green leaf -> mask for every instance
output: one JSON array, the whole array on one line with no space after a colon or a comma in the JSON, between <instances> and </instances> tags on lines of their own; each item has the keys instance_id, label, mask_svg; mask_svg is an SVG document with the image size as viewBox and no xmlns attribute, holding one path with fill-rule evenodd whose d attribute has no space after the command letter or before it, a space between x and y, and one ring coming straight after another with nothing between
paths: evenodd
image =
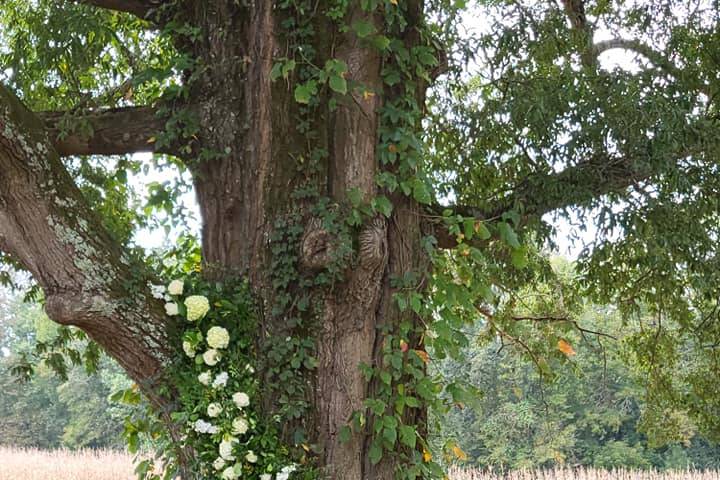
<instances>
[{"instance_id":1,"label":"green leaf","mask_svg":"<svg viewBox=\"0 0 720 480\"><path fill-rule=\"evenodd\" d=\"M363 38L367 37L372 34L376 33L376 29L373 24L365 20L355 20L351 27L356 34L359 38Z\"/></svg>"},{"instance_id":2,"label":"green leaf","mask_svg":"<svg viewBox=\"0 0 720 480\"><path fill-rule=\"evenodd\" d=\"M520 243L516 233L513 229L508 223L504 222L500 222L497 226L500 237L502 241L511 247L516 248L520 248Z\"/></svg>"},{"instance_id":3,"label":"green leaf","mask_svg":"<svg viewBox=\"0 0 720 480\"><path fill-rule=\"evenodd\" d=\"M372 443L370 448L369 455L370 460L373 465L376 465L382 459L383 453L382 447L376 438Z\"/></svg>"},{"instance_id":4,"label":"green leaf","mask_svg":"<svg viewBox=\"0 0 720 480\"><path fill-rule=\"evenodd\" d=\"M376 211L389 218L393 210L393 206L389 199L386 196L382 195L377 197L373 201L373 209Z\"/></svg>"},{"instance_id":5,"label":"green leaf","mask_svg":"<svg viewBox=\"0 0 720 480\"><path fill-rule=\"evenodd\" d=\"M511 252L511 261L515 267L521 269L527 266L528 262L526 249L522 247L515 249Z\"/></svg>"},{"instance_id":6,"label":"green leaf","mask_svg":"<svg viewBox=\"0 0 720 480\"><path fill-rule=\"evenodd\" d=\"M400 442L404 445L412 449L414 449L416 445L416 432L414 427L409 425L401 425L399 429L400 438Z\"/></svg>"},{"instance_id":7,"label":"green leaf","mask_svg":"<svg viewBox=\"0 0 720 480\"><path fill-rule=\"evenodd\" d=\"M338 75L332 75L329 79L329 85L332 90L338 93L343 94L347 94L347 82L342 76Z\"/></svg>"},{"instance_id":8,"label":"green leaf","mask_svg":"<svg viewBox=\"0 0 720 480\"><path fill-rule=\"evenodd\" d=\"M317 84L315 80L309 80L302 84L297 85L295 89L294 96L295 100L299 103L304 104L308 104L311 98L317 94Z\"/></svg>"}]
</instances>

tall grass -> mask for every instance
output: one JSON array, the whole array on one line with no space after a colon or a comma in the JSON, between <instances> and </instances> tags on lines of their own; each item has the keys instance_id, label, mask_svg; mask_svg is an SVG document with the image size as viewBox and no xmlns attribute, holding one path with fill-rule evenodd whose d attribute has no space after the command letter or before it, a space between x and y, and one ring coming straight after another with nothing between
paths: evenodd
<instances>
[{"instance_id":1,"label":"tall grass","mask_svg":"<svg viewBox=\"0 0 720 480\"><path fill-rule=\"evenodd\" d=\"M60 450L47 451L35 449L0 447L0 480L135 480L132 457L126 453L107 450L82 450L78 451ZM455 468L448 471L450 480L720 480L720 471L685 471L663 472L650 471L644 472L620 469L613 470L579 469L564 469L525 471L518 471L507 473L484 472L476 469L463 469ZM348 478L342 480L361 480Z\"/></svg>"},{"instance_id":2,"label":"tall grass","mask_svg":"<svg viewBox=\"0 0 720 480\"><path fill-rule=\"evenodd\" d=\"M106 450L93 450L89 449L77 451L59 450L47 451L29 448L19 448L0 447L0 480L136 480L132 457L122 452Z\"/></svg>"},{"instance_id":3,"label":"tall grass","mask_svg":"<svg viewBox=\"0 0 720 480\"><path fill-rule=\"evenodd\" d=\"M665 472L628 470L624 469L602 470L587 468L558 468L550 470L523 470L506 473L488 472L475 469L467 469L453 468L448 472L450 480L720 480L720 471L673 471Z\"/></svg>"}]
</instances>

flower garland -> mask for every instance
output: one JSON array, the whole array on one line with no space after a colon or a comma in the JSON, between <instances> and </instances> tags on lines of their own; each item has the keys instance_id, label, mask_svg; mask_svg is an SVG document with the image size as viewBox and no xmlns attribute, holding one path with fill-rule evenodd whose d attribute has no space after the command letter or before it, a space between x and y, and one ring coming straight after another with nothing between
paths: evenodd
<instances>
[{"instance_id":1,"label":"flower garland","mask_svg":"<svg viewBox=\"0 0 720 480\"><path fill-rule=\"evenodd\" d=\"M174 279L167 287L152 285L153 295L164 300L166 313L171 316L183 316L189 324L182 336L182 350L186 358L180 361L176 373L176 384L179 392L181 408L173 414L173 419L185 426L184 447L191 447L196 454L195 470L204 478L227 480L244 479L273 480L287 480L296 467L292 464L288 465L287 452L278 439L276 425L268 424L258 413L258 409L254 402L258 398L259 382L255 375L252 338L251 334L255 327L246 288L241 291L224 295L220 286L213 288L200 284L193 286L204 293L184 296L186 281ZM211 305L212 294L219 296ZM225 295L231 295L231 301L223 299Z\"/></svg>"}]
</instances>

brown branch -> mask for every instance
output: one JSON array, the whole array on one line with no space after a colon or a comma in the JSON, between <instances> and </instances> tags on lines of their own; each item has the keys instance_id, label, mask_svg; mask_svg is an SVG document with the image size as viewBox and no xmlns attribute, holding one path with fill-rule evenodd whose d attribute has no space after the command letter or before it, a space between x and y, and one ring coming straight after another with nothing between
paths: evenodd
<instances>
[{"instance_id":1,"label":"brown branch","mask_svg":"<svg viewBox=\"0 0 720 480\"><path fill-rule=\"evenodd\" d=\"M443 210L450 209L455 215L489 221L501 218L504 213L519 207L525 223L532 218L538 218L546 213L573 206L584 206L594 199L612 193L621 193L632 185L650 178L655 171L647 164L624 157L615 157L607 155L597 155L592 158L565 169L557 173L539 174L529 177L516 188L510 195L495 202L484 208L468 206L449 206L433 205L426 208L425 232L434 233L440 248L453 248L457 246L457 239L448 233L444 221L440 216Z\"/></svg>"},{"instance_id":2,"label":"brown branch","mask_svg":"<svg viewBox=\"0 0 720 480\"><path fill-rule=\"evenodd\" d=\"M163 4L165 0L73 0L81 3L96 6L101 8L115 11L129 13L143 19L147 19L151 12Z\"/></svg>"},{"instance_id":3,"label":"brown branch","mask_svg":"<svg viewBox=\"0 0 720 480\"><path fill-rule=\"evenodd\" d=\"M550 322L564 322L572 324L576 330L580 332L585 339L585 333L593 335L606 337L618 341L617 337L610 334L581 327L577 321L572 319L567 316L561 316L547 315L545 316L513 316L512 319L516 321Z\"/></svg>"},{"instance_id":4,"label":"brown branch","mask_svg":"<svg viewBox=\"0 0 720 480\"><path fill-rule=\"evenodd\" d=\"M24 107L14 95L0 85L0 248L29 271L45 292L47 314L56 322L80 327L122 365L156 406L168 405L169 398L162 398L158 385L163 382L164 367L174 353L169 341L170 322L160 303L152 299L149 290L140 286L130 287L147 278L142 269L132 265L129 255L104 227L73 181L48 139L40 119Z\"/></svg>"},{"instance_id":5,"label":"brown branch","mask_svg":"<svg viewBox=\"0 0 720 480\"><path fill-rule=\"evenodd\" d=\"M589 27L586 16L584 2L583 0L562 0L564 10L572 27L576 30L581 31L586 31Z\"/></svg>"},{"instance_id":6,"label":"brown branch","mask_svg":"<svg viewBox=\"0 0 720 480\"><path fill-rule=\"evenodd\" d=\"M687 78L682 69L669 60L666 55L654 49L650 46L640 41L632 39L615 38L595 43L592 47L592 54L594 61L604 52L614 49L620 49L630 51L643 56L659 69L676 79L680 79ZM697 90L711 98L713 95L708 86L703 84L694 86Z\"/></svg>"},{"instance_id":7,"label":"brown branch","mask_svg":"<svg viewBox=\"0 0 720 480\"><path fill-rule=\"evenodd\" d=\"M83 155L107 155L146 152L175 153L169 148L157 149L155 139L158 134L164 131L168 116L159 116L153 107L127 107L94 111L81 114L71 114L67 112L42 112L37 114L44 122L56 151L60 156Z\"/></svg>"}]
</instances>

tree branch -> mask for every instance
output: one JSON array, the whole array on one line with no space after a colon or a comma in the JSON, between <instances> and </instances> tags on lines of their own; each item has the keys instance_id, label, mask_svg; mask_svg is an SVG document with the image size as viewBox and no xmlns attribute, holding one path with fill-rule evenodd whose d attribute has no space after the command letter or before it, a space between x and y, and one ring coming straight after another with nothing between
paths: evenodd
<instances>
[{"instance_id":1,"label":"tree branch","mask_svg":"<svg viewBox=\"0 0 720 480\"><path fill-rule=\"evenodd\" d=\"M434 232L439 248L454 248L457 244L457 239L448 233L438 215L445 209L450 209L456 214L480 220L491 220L499 218L506 212L520 205L525 219L541 217L545 213L572 206L581 206L596 198L612 193L621 193L630 186L651 177L655 172L649 165L626 157L616 157L602 154L556 173L536 175L527 179L515 189L512 195L496 202L483 209L469 206L447 206L434 205L426 208L427 217L425 231Z\"/></svg>"},{"instance_id":2,"label":"tree branch","mask_svg":"<svg viewBox=\"0 0 720 480\"><path fill-rule=\"evenodd\" d=\"M73 0L78 2L99 7L105 9L121 12L129 13L143 19L147 18L150 12L163 4L165 0Z\"/></svg>"},{"instance_id":3,"label":"tree branch","mask_svg":"<svg viewBox=\"0 0 720 480\"><path fill-rule=\"evenodd\" d=\"M77 115L66 112L42 112L37 114L43 121L56 151L60 156L83 155L107 155L146 152L173 153L170 148L157 149L154 139L158 134L164 131L168 116L159 116L154 107L128 107L102 110Z\"/></svg>"},{"instance_id":4,"label":"tree branch","mask_svg":"<svg viewBox=\"0 0 720 480\"><path fill-rule=\"evenodd\" d=\"M129 256L102 225L74 183L48 139L41 121L23 106L13 94L0 86L0 249L10 255L28 270L45 292L47 314L56 322L80 327L122 365L157 407L169 404L169 399L161 397L159 385L164 383L164 369L173 353L168 340L170 324L161 304L153 299L145 283L144 269L132 264Z\"/></svg>"},{"instance_id":5,"label":"tree branch","mask_svg":"<svg viewBox=\"0 0 720 480\"><path fill-rule=\"evenodd\" d=\"M659 69L676 79L687 78L682 69L677 66L664 55L643 42L632 39L615 38L595 43L592 47L592 57L594 61L604 52L614 49L621 49L633 52L646 58ZM707 85L700 83L694 86L698 91L712 98L713 94Z\"/></svg>"}]
</instances>

